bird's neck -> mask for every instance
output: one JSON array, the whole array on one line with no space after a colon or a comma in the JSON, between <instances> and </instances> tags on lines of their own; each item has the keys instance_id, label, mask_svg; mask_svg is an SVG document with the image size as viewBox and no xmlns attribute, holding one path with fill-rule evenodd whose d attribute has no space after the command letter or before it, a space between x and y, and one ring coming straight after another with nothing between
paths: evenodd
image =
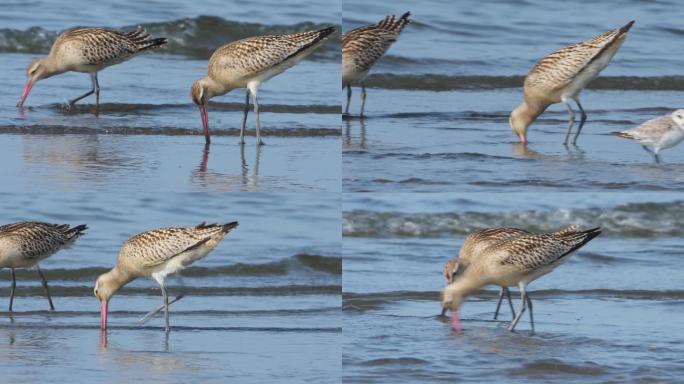
<instances>
[{"instance_id":1,"label":"bird's neck","mask_svg":"<svg viewBox=\"0 0 684 384\"><path fill-rule=\"evenodd\" d=\"M215 80L211 76L207 76L201 79L204 90L207 94L206 98L207 100L211 98L216 96L220 96L225 94L232 90L232 88L222 83Z\"/></svg>"},{"instance_id":2,"label":"bird's neck","mask_svg":"<svg viewBox=\"0 0 684 384\"><path fill-rule=\"evenodd\" d=\"M526 99L517 107L520 115L525 117L525 118L528 123L528 125L535 121L547 108L550 104L540 103L532 100Z\"/></svg>"},{"instance_id":3,"label":"bird's neck","mask_svg":"<svg viewBox=\"0 0 684 384\"><path fill-rule=\"evenodd\" d=\"M122 265L118 265L113 268L107 273L109 281L112 287L116 291L134 279L136 276L129 271Z\"/></svg>"}]
</instances>

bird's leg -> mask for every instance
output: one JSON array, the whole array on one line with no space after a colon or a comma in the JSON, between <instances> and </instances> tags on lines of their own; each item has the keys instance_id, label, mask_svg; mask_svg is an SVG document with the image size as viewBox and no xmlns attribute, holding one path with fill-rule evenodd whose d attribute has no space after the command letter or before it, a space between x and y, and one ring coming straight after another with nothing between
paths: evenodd
<instances>
[{"instance_id":1,"label":"bird's leg","mask_svg":"<svg viewBox=\"0 0 684 384\"><path fill-rule=\"evenodd\" d=\"M51 297L47 281L38 265L36 265L36 269L41 279L42 283L42 285L46 293L49 302L50 310L53 311L55 310Z\"/></svg>"},{"instance_id":2,"label":"bird's leg","mask_svg":"<svg viewBox=\"0 0 684 384\"><path fill-rule=\"evenodd\" d=\"M564 139L563 144L567 146L568 139L575 121L575 113L572 108L569 102L563 101L566 106L568 110L569 116L568 126L566 130Z\"/></svg>"},{"instance_id":3,"label":"bird's leg","mask_svg":"<svg viewBox=\"0 0 684 384\"><path fill-rule=\"evenodd\" d=\"M14 268L10 268L11 278L11 288L10 297L9 308L9 312L12 312L12 309L15 291L16 285L16 279L15 272Z\"/></svg>"},{"instance_id":4,"label":"bird's leg","mask_svg":"<svg viewBox=\"0 0 684 384\"><path fill-rule=\"evenodd\" d=\"M96 109L99 109L100 89L98 80L97 76L97 72L92 75L92 79L95 93L96 97Z\"/></svg>"},{"instance_id":5,"label":"bird's leg","mask_svg":"<svg viewBox=\"0 0 684 384\"><path fill-rule=\"evenodd\" d=\"M581 118L580 123L574 137L573 141L573 145L576 145L576 143L584 124L585 124L587 117L587 116L579 100L575 100L581 114Z\"/></svg>"},{"instance_id":6,"label":"bird's leg","mask_svg":"<svg viewBox=\"0 0 684 384\"><path fill-rule=\"evenodd\" d=\"M512 301L510 291L507 287L503 287L504 291L505 290L508 301L512 316L512 318L515 318L516 314Z\"/></svg>"},{"instance_id":7,"label":"bird's leg","mask_svg":"<svg viewBox=\"0 0 684 384\"><path fill-rule=\"evenodd\" d=\"M654 154L652 150L650 150L647 146L643 146L642 144L642 148L647 152L650 154Z\"/></svg>"},{"instance_id":8,"label":"bird's leg","mask_svg":"<svg viewBox=\"0 0 684 384\"><path fill-rule=\"evenodd\" d=\"M248 88L246 90L246 94L244 111L243 120L240 132L240 144L244 144L245 143L244 138L244 133L246 128L246 124L248 115L249 107L249 100L250 92Z\"/></svg>"},{"instance_id":9,"label":"bird's leg","mask_svg":"<svg viewBox=\"0 0 684 384\"><path fill-rule=\"evenodd\" d=\"M525 295L529 309L529 314L531 326L531 334L534 334L535 330L534 328L533 311L532 301L531 300L528 293L525 294Z\"/></svg>"},{"instance_id":10,"label":"bird's leg","mask_svg":"<svg viewBox=\"0 0 684 384\"><path fill-rule=\"evenodd\" d=\"M366 91L365 84L363 83L361 83L362 92L361 97L361 104L360 117L363 118L364 116L364 112L366 97Z\"/></svg>"},{"instance_id":11,"label":"bird's leg","mask_svg":"<svg viewBox=\"0 0 684 384\"><path fill-rule=\"evenodd\" d=\"M349 113L350 99L351 101L352 92L351 85L347 85L347 94L346 105L344 113L346 115L350 114Z\"/></svg>"},{"instance_id":12,"label":"bird's leg","mask_svg":"<svg viewBox=\"0 0 684 384\"><path fill-rule=\"evenodd\" d=\"M167 292L164 283L160 284L162 293L163 295L164 307L165 327L165 331L168 332L170 331L169 318L169 310L168 308L169 304Z\"/></svg>"},{"instance_id":13,"label":"bird's leg","mask_svg":"<svg viewBox=\"0 0 684 384\"><path fill-rule=\"evenodd\" d=\"M254 83L249 83L248 88L252 96L252 101L254 105L254 112L256 116L255 120L256 132L256 137L257 145L264 145L263 141L261 140L260 131L260 120L258 100L257 91L258 93L258 84Z\"/></svg>"},{"instance_id":14,"label":"bird's leg","mask_svg":"<svg viewBox=\"0 0 684 384\"><path fill-rule=\"evenodd\" d=\"M505 291L503 291L507 288L503 287L502 287L499 293L499 299L496 308L494 316L493 320L494 319L495 321L498 317L499 312L502 302Z\"/></svg>"},{"instance_id":15,"label":"bird's leg","mask_svg":"<svg viewBox=\"0 0 684 384\"><path fill-rule=\"evenodd\" d=\"M658 153L654 152L653 157L654 155L655 163L660 165L661 161L660 157Z\"/></svg>"},{"instance_id":16,"label":"bird's leg","mask_svg":"<svg viewBox=\"0 0 684 384\"><path fill-rule=\"evenodd\" d=\"M92 87L89 91L78 97L69 101L68 104L68 108L71 109L77 101L78 101L86 97L91 95L96 92L96 87L97 81L96 74L91 74L91 77ZM97 86L98 90L98 94L99 92L99 86ZM99 102L99 97L98 100Z\"/></svg>"},{"instance_id":17,"label":"bird's leg","mask_svg":"<svg viewBox=\"0 0 684 384\"><path fill-rule=\"evenodd\" d=\"M523 283L519 283L521 298L521 303L519 311L517 314L509 327L509 331L513 332L516 326L524 312L526 308L526 285Z\"/></svg>"}]
</instances>

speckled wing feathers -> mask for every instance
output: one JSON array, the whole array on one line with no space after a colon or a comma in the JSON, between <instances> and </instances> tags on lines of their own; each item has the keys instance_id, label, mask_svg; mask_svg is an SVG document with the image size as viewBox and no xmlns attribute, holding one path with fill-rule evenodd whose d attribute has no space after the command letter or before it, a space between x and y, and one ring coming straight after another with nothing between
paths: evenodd
<instances>
[{"instance_id":1,"label":"speckled wing feathers","mask_svg":"<svg viewBox=\"0 0 684 384\"><path fill-rule=\"evenodd\" d=\"M172 227L155 229L137 234L126 241L120 250L119 257L120 262L127 262L144 267L150 267L161 264L182 253L195 248L203 244L218 235L223 236L237 226L236 222L224 225L213 224L207 225L203 223L195 227Z\"/></svg>"},{"instance_id":2,"label":"speckled wing feathers","mask_svg":"<svg viewBox=\"0 0 684 384\"><path fill-rule=\"evenodd\" d=\"M163 38L150 39L150 35L142 28L132 32L126 33L114 30L102 28L78 28L64 31L54 43L50 55L59 54L61 50L78 49L83 63L96 66L116 64L126 60L145 50L166 44L167 40Z\"/></svg>"},{"instance_id":3,"label":"speckled wing feathers","mask_svg":"<svg viewBox=\"0 0 684 384\"><path fill-rule=\"evenodd\" d=\"M499 264L512 266L522 271L534 271L547 266L550 266L558 262L564 257L575 251L600 234L601 232L600 228L594 228L589 230L579 232L567 230L561 233L541 234L533 234L521 236L493 247L492 251L499 254Z\"/></svg>"},{"instance_id":4,"label":"speckled wing feathers","mask_svg":"<svg viewBox=\"0 0 684 384\"><path fill-rule=\"evenodd\" d=\"M383 56L390 46L394 43L406 24L410 22L408 18L410 14L408 11L397 20L394 15L388 16L375 25L366 26L354 29L344 34L342 40L342 53L344 60L350 60L358 72L367 71Z\"/></svg>"},{"instance_id":5,"label":"speckled wing feathers","mask_svg":"<svg viewBox=\"0 0 684 384\"><path fill-rule=\"evenodd\" d=\"M216 50L209 61L209 75L218 79L220 71L226 70L245 77L253 77L274 67L287 64L288 60L294 57L325 39L336 30L333 26L322 30L283 35L278 35L251 37L233 42L223 46Z\"/></svg>"},{"instance_id":6,"label":"speckled wing feathers","mask_svg":"<svg viewBox=\"0 0 684 384\"><path fill-rule=\"evenodd\" d=\"M83 233L88 228L84 225L80 225L72 228L67 224L54 224L39 222L20 222L1 226L0 227L0 238L4 237L9 238L16 242L22 256L27 259L41 259L49 256L69 244Z\"/></svg>"},{"instance_id":7,"label":"speckled wing feathers","mask_svg":"<svg viewBox=\"0 0 684 384\"><path fill-rule=\"evenodd\" d=\"M611 46L626 34L632 26L633 21L623 27L609 31L588 40L567 46L556 51L541 59L529 72L525 80L525 87L537 87L549 90L559 89L564 87L573 81L581 71L589 65L592 61L600 56L603 51Z\"/></svg>"}]
</instances>

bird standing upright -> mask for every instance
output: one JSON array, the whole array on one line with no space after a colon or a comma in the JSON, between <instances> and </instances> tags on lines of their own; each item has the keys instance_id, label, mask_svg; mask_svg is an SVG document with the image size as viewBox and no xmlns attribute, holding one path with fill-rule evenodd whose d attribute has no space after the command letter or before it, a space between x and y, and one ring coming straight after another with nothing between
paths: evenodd
<instances>
[{"instance_id":1,"label":"bird standing upright","mask_svg":"<svg viewBox=\"0 0 684 384\"><path fill-rule=\"evenodd\" d=\"M652 154L656 163L660 163L660 159L659 152L663 149L667 149L675 146L681 142L684 138L684 109L678 109L668 115L649 120L635 128L623 131L611 132L612 135L632 140L639 142L646 151Z\"/></svg>"}]
</instances>

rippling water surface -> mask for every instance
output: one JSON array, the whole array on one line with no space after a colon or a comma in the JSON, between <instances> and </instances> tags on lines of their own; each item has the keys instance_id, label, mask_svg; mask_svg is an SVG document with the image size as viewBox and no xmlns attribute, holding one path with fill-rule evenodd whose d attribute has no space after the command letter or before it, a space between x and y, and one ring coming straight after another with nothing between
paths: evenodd
<instances>
[{"instance_id":1,"label":"rippling water surface","mask_svg":"<svg viewBox=\"0 0 684 384\"><path fill-rule=\"evenodd\" d=\"M460 194L361 194L344 196L343 346L344 380L351 382L392 382L400 374L403 382L452 382L454 378L466 382L660 382L676 382L682 374L682 337L678 329L684 326L684 296L678 276L684 266L681 211L684 203L677 194L664 193L654 196L644 193L558 193L547 195L531 194L464 193ZM439 295L445 284L442 268L447 260L456 256L464 238L470 230L500 226L513 226L532 231L546 231L570 225L603 226L605 232L586 246L555 271L530 284L529 293L534 301L536 334L530 337L528 320L524 316L514 335L507 331L511 315L505 305L498 321L492 320L498 293L497 287L486 287L467 300L461 310L464 332L453 334L449 323L436 316L440 312ZM512 289L516 311L519 304L517 289Z\"/></svg>"},{"instance_id":2,"label":"rippling water surface","mask_svg":"<svg viewBox=\"0 0 684 384\"><path fill-rule=\"evenodd\" d=\"M370 78L365 120L352 118L343 123L343 183L345 191L406 191L433 192L493 189L502 191L635 190L683 190L681 166L684 160L680 146L663 152L664 166L653 166L652 158L635 143L606 134L628 128L683 106L684 76L677 54L684 31L678 21L684 14L677 2L665 1L606 1L598 3L586 1L500 1L484 2L464 0L457 3L436 1L420 8L408 1L392 2L392 12L412 11L414 22L406 28L387 56L374 69ZM528 147L519 145L508 124L508 114L521 102L523 77L537 60L563 46L586 39L635 19L636 23L612 63L582 95L582 103L589 116L577 146L561 145L567 121L567 112L564 105L551 106L530 129ZM387 11L384 6L367 6L363 1L345 1L343 24L345 30L374 21ZM351 112L358 113L359 91L355 90Z\"/></svg>"},{"instance_id":3,"label":"rippling water surface","mask_svg":"<svg viewBox=\"0 0 684 384\"><path fill-rule=\"evenodd\" d=\"M339 381L341 277L339 199L336 194L148 194L139 195L85 193L5 194L0 200L0 216L7 222L30 219L73 224L86 223L90 228L73 246L43 261L41 266L49 282L56 310L50 313L36 271L18 271L13 316L5 312L9 293L9 272L2 272L3 299L0 311L0 363L5 377L13 377L13 382L70 381L76 373L82 380L115 382L145 378L157 382L180 382L209 379L213 382L233 377L242 382L287 382L287 376L315 382ZM226 222L237 220L241 224L208 256L168 281L167 286L172 297L184 292L185 298L171 306L171 334L165 339L161 315L142 326L138 321L145 313L161 303L160 291L153 280L144 278L131 282L110 300L110 328L105 338L99 334L99 304L93 294L93 285L98 276L113 266L119 249L125 240L138 232L164 226L189 226L203 222ZM27 371L26 367L40 365L41 369Z\"/></svg>"},{"instance_id":4,"label":"rippling water surface","mask_svg":"<svg viewBox=\"0 0 684 384\"><path fill-rule=\"evenodd\" d=\"M340 3L327 1L274 4L257 3L232 5L217 1L188 4L182 2L142 3L127 1L95 6L82 2L35 1L0 4L0 65L3 69L0 79L6 90L0 97L0 162L19 168L5 181L26 190L43 190L40 176L47 173L60 181L53 190L104 190L124 186L129 190L159 190L172 185L176 191L224 191L228 190L289 191L340 190L339 121L339 32L304 62L263 84L260 93L262 135L267 145L258 156L254 152L254 117L251 113L247 131L246 160L241 158L238 140L245 90L236 90L209 103L210 128L214 139L211 149L205 157L199 112L190 99L189 90L192 82L206 74L207 61L214 49L228 42L250 36L302 31L340 24ZM153 34L170 38L167 47L106 69L99 74L102 104L98 115L94 113L94 98L86 98L72 111L65 110L64 103L90 89L90 80L86 74L68 73L41 81L34 87L22 111L14 107L25 80L25 68L33 58L45 55L60 31L78 25L133 29L140 25ZM35 159L47 155L60 157L56 165ZM191 172L207 175L211 182L192 176ZM118 178L108 177L113 167Z\"/></svg>"}]
</instances>

